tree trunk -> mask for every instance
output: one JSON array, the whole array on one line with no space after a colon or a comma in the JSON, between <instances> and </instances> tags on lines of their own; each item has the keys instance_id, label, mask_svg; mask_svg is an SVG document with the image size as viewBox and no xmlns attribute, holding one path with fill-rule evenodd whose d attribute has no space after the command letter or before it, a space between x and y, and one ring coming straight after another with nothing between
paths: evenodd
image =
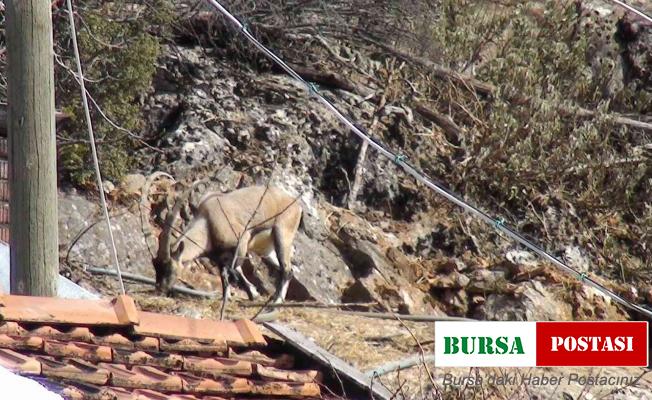
<instances>
[{"instance_id":1,"label":"tree trunk","mask_svg":"<svg viewBox=\"0 0 652 400\"><path fill-rule=\"evenodd\" d=\"M6 29L8 52L8 117L10 204L10 221L11 293L16 294L50 296L55 296L58 274L58 234L57 201L56 148L54 110L54 89L53 44L50 1L41 0L6 0Z\"/></svg>"}]
</instances>

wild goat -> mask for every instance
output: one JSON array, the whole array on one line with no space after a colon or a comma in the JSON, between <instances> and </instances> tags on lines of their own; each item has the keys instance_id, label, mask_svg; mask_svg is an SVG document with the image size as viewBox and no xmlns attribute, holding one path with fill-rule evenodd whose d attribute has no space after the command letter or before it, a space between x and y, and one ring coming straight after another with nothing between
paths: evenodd
<instances>
[{"instance_id":1,"label":"wild goat","mask_svg":"<svg viewBox=\"0 0 652 400\"><path fill-rule=\"evenodd\" d=\"M211 192L204 194L194 209L192 218L180 237L172 244L172 232L174 224L179 215L183 204L189 196L192 188L187 190L176 202L166 218L165 224L159 236L159 245L157 254L153 261L156 274L157 289L164 293L168 293L185 263L204 255L208 256L221 267L223 299L228 298L229 289L228 278L232 266L245 285L250 299L259 296L255 286L245 278L241 267L244 260L251 251L267 259L279 268L280 275L273 302L282 302L285 298L292 275L291 261L293 242L302 218L302 209L297 199L276 187L254 186L236 190L226 194ZM228 251L233 251L234 263L224 266L224 254ZM143 197L149 189L148 182L143 189ZM154 173L149 179L166 174Z\"/></svg>"}]
</instances>

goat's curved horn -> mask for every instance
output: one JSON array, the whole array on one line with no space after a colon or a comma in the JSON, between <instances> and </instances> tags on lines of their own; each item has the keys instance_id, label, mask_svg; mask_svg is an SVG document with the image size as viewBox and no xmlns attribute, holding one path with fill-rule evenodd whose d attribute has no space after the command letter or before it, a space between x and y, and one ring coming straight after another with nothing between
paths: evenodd
<instances>
[{"instance_id":1,"label":"goat's curved horn","mask_svg":"<svg viewBox=\"0 0 652 400\"><path fill-rule=\"evenodd\" d=\"M173 182L176 182L174 178L169 174L161 171L156 171L148 176L141 190L141 197L139 205L141 224L141 228L144 235L147 246L151 256L153 257L153 253L152 248L156 247L153 237L149 215L150 215L151 205L149 201L149 197L151 186L155 180L161 177L165 177L169 179Z\"/></svg>"},{"instance_id":2,"label":"goat's curved horn","mask_svg":"<svg viewBox=\"0 0 652 400\"><path fill-rule=\"evenodd\" d=\"M182 195L177 198L174 207L168 214L164 223L164 227L159 236L159 245L157 255L157 259L160 261L168 261L171 257L172 231L177 218L183 205L188 199L196 184L194 184L184 191Z\"/></svg>"}]
</instances>

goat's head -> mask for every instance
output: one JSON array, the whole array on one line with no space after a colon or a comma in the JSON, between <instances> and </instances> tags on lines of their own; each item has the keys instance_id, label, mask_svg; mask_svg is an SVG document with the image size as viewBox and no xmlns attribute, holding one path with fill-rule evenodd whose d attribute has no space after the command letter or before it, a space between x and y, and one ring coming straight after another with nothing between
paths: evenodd
<instances>
[{"instance_id":1,"label":"goat's head","mask_svg":"<svg viewBox=\"0 0 652 400\"><path fill-rule=\"evenodd\" d=\"M156 290L163 294L167 294L170 290L173 284L176 279L175 266L173 260L170 259L166 260L162 260L155 258L152 260L155 271L156 279Z\"/></svg>"},{"instance_id":2,"label":"goat's head","mask_svg":"<svg viewBox=\"0 0 652 400\"><path fill-rule=\"evenodd\" d=\"M152 261L155 270L156 280L156 287L159 292L163 294L169 293L177 278L177 272L180 267L179 257L184 247L184 241L181 241L174 252L170 253L168 245L168 251L161 255L161 251Z\"/></svg>"}]
</instances>

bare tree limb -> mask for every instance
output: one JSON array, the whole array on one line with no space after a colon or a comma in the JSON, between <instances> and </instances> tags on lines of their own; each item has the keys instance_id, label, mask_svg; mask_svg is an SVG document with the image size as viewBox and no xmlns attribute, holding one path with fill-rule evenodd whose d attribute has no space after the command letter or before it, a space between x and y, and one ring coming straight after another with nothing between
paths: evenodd
<instances>
[{"instance_id":1,"label":"bare tree limb","mask_svg":"<svg viewBox=\"0 0 652 400\"><path fill-rule=\"evenodd\" d=\"M441 114L438 111L428 107L425 103L417 103L415 109L422 117L432 122L441 127L448 141L453 144L458 145L460 144L460 137L462 133L462 129L452 120L450 116Z\"/></svg>"},{"instance_id":2,"label":"bare tree limb","mask_svg":"<svg viewBox=\"0 0 652 400\"><path fill-rule=\"evenodd\" d=\"M430 362L434 361L434 354L430 354L422 356L421 354L416 354L405 359L397 361L393 361L382 365L371 370L365 373L368 377L377 376L381 376L395 371L409 368L423 362Z\"/></svg>"},{"instance_id":3,"label":"bare tree limb","mask_svg":"<svg viewBox=\"0 0 652 400\"><path fill-rule=\"evenodd\" d=\"M389 54L395 57L411 63L416 64L428 69L437 77L441 79L449 79L457 83L467 87L480 94L491 96L495 95L497 91L497 87L489 83L483 82L471 76L457 72L439 65L431 61L405 53L375 39L371 38L366 35L360 36L366 41L371 44L381 48ZM615 113L611 113L606 116L610 117L615 124L652 131L652 123L638 120ZM566 116L574 116L582 118L594 118L601 113L581 107L572 107L561 105L556 106L561 115ZM508 99L510 103L522 105L542 101L531 97L521 96L514 96Z\"/></svg>"}]
</instances>

